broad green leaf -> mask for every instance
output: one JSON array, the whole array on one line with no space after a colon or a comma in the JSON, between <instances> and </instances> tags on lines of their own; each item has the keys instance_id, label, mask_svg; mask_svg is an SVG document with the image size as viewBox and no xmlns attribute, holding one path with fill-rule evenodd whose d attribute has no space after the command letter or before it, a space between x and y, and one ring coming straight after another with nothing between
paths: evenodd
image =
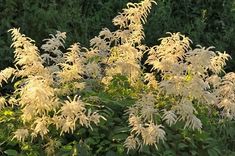
<instances>
[{"instance_id":1,"label":"broad green leaf","mask_svg":"<svg viewBox=\"0 0 235 156\"><path fill-rule=\"evenodd\" d=\"M18 152L17 151L12 149L9 149L3 152L9 156L17 156L18 154Z\"/></svg>"}]
</instances>

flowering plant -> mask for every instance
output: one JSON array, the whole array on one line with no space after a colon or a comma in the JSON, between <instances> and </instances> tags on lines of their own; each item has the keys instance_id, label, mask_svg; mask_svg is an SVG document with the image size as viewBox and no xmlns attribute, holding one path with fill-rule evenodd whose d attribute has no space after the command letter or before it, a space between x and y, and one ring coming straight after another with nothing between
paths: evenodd
<instances>
[{"instance_id":1,"label":"flowering plant","mask_svg":"<svg viewBox=\"0 0 235 156\"><path fill-rule=\"evenodd\" d=\"M20 33L20 29L14 28L10 30L13 40L12 46L15 50L15 68L10 67L0 71L0 84L3 85L10 80L15 83L15 90L9 95L3 95L0 99L0 107L2 111L10 109L18 112L18 124L11 138L21 142L38 140L45 140L44 148L47 155L55 155L55 149L61 146L53 131L57 130L59 137L69 133L73 133L80 127L92 128L109 121L111 116L104 113L105 109L113 110L102 97L98 96L102 93L112 96L114 102L130 99L130 103L121 106L128 119L130 132L123 143L127 150L141 150L145 146L158 146L161 141L166 141L165 125L171 126L180 122L184 124L184 128L201 131L203 126L198 114L197 105L204 105L208 107L220 109L221 116L231 119L235 117L234 91L235 81L235 73L224 73L225 62L230 57L229 54L213 51L213 47L206 48L199 46L193 50L190 46L192 42L189 38L179 33L168 33L167 37L161 38L161 43L152 47L141 44L144 37L143 25L153 4L157 3L153 0L144 0L139 3L128 3L126 9L112 20L119 29L113 32L106 28L90 41L91 48L81 47L79 43L72 44L67 52L63 52L66 33L57 31L55 35L51 35L39 49L35 44L33 40ZM144 64L151 66L151 70L147 72L141 63L144 53L148 56Z\"/></svg>"}]
</instances>

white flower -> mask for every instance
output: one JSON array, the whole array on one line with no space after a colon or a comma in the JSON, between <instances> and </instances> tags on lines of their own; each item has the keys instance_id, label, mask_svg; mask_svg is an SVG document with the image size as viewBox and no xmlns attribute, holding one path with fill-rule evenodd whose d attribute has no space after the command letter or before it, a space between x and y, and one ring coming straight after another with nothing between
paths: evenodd
<instances>
[{"instance_id":1,"label":"white flower","mask_svg":"<svg viewBox=\"0 0 235 156\"><path fill-rule=\"evenodd\" d=\"M80 96L79 98L78 95L74 96L73 100L72 101L70 97L68 97L68 100L66 100L64 105L62 106L60 112L61 110L61 114L63 117L76 118L84 111L85 111L85 104L80 100Z\"/></svg>"},{"instance_id":2,"label":"white flower","mask_svg":"<svg viewBox=\"0 0 235 156\"><path fill-rule=\"evenodd\" d=\"M14 133L14 135L12 139L16 139L21 142L24 142L27 137L28 137L29 133L27 129L17 129Z\"/></svg>"},{"instance_id":3,"label":"white flower","mask_svg":"<svg viewBox=\"0 0 235 156\"><path fill-rule=\"evenodd\" d=\"M177 117L174 112L170 110L171 111L168 111L164 110L164 113L162 117L165 122L166 120L166 123L170 126L176 123L177 119Z\"/></svg>"},{"instance_id":4,"label":"white flower","mask_svg":"<svg viewBox=\"0 0 235 156\"><path fill-rule=\"evenodd\" d=\"M132 135L129 135L131 136L127 136L129 137L125 140L124 145L128 150L127 152L128 154L129 150L133 150L138 148L140 142L138 138L137 138Z\"/></svg>"},{"instance_id":5,"label":"white flower","mask_svg":"<svg viewBox=\"0 0 235 156\"><path fill-rule=\"evenodd\" d=\"M5 107L6 99L4 97L0 97L0 110Z\"/></svg>"}]
</instances>

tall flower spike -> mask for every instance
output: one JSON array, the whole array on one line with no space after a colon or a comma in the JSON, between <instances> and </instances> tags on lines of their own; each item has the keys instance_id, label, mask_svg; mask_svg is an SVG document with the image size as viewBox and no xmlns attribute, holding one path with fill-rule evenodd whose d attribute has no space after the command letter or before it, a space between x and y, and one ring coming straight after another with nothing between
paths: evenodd
<instances>
[{"instance_id":1,"label":"tall flower spike","mask_svg":"<svg viewBox=\"0 0 235 156\"><path fill-rule=\"evenodd\" d=\"M26 77L29 75L42 75L46 72L42 64L42 61L39 55L39 51L37 47L34 44L34 40L31 39L27 37L19 32L20 29L13 28L13 29L8 30L11 32L13 39L12 47L16 48L15 49L14 53L15 55L15 65L17 65L21 68L19 69L17 74L20 76Z\"/></svg>"},{"instance_id":2,"label":"tall flower spike","mask_svg":"<svg viewBox=\"0 0 235 156\"><path fill-rule=\"evenodd\" d=\"M52 111L57 108L58 104L56 97L55 99L55 94L53 89L47 81L41 77L34 77L30 76L25 82L26 82L25 86L20 89L19 88L20 92L21 99L20 97L19 103L22 108L24 113L23 112L22 116L26 122L29 119L25 118L29 112L30 116L35 116L40 115L38 116L46 115L51 111Z\"/></svg>"},{"instance_id":3,"label":"tall flower spike","mask_svg":"<svg viewBox=\"0 0 235 156\"><path fill-rule=\"evenodd\" d=\"M80 47L78 43L74 43L68 50L70 50L65 54L64 59L65 57L65 61L64 63L60 63L57 65L61 66L62 70L58 72L57 72L59 79L60 77L60 82L63 83L70 82L74 80L79 80L83 77L81 76L84 72L83 62L83 58L80 54Z\"/></svg>"},{"instance_id":4,"label":"tall flower spike","mask_svg":"<svg viewBox=\"0 0 235 156\"><path fill-rule=\"evenodd\" d=\"M213 57L211 60L211 68L214 73L219 74L222 70L223 68L226 64L225 60L226 62L230 57L231 59L230 55L229 55L224 52L225 53L217 52L217 56Z\"/></svg>"},{"instance_id":5,"label":"tall flower spike","mask_svg":"<svg viewBox=\"0 0 235 156\"><path fill-rule=\"evenodd\" d=\"M151 7L152 7L152 3L157 3L153 0L143 0L142 2L138 3L128 3L127 5L127 9L123 9L123 12L121 13L113 19L113 23L114 25L118 25L120 28L121 29L126 29L126 31L121 32L121 33L125 33L127 34L127 38L123 40L124 42L128 42L132 44L136 44L134 43L140 44L141 41L144 37L143 27L142 23L145 23L146 21L147 16L150 11ZM116 32L119 33L117 36L120 36L120 30Z\"/></svg>"},{"instance_id":6,"label":"tall flower spike","mask_svg":"<svg viewBox=\"0 0 235 156\"><path fill-rule=\"evenodd\" d=\"M124 145L127 149L128 147L128 152L132 149L139 149L144 145L154 145L157 149L157 144L161 141L165 141L165 132L162 125L156 123L155 119L159 114L158 110L157 110L155 102L156 102L156 99L153 94L149 93L148 94L144 94L132 107L130 107L128 111L129 115L129 125L131 126L131 130L130 135L126 140Z\"/></svg>"},{"instance_id":7,"label":"tall flower spike","mask_svg":"<svg viewBox=\"0 0 235 156\"><path fill-rule=\"evenodd\" d=\"M56 31L56 35L50 34L51 38L42 40L47 42L40 47L47 53L42 54L41 56L43 60L43 62L49 64L51 60L54 63L58 63L63 61L63 54L61 50L58 48L63 47L64 49L64 45L66 37L66 33L64 32ZM53 56L49 55L51 54L55 55Z\"/></svg>"},{"instance_id":8,"label":"tall flower spike","mask_svg":"<svg viewBox=\"0 0 235 156\"><path fill-rule=\"evenodd\" d=\"M185 56L185 55L189 48L190 50L190 44L191 40L183 35L179 33L167 33L170 34L170 37L161 38L161 44L157 46L154 46L148 50L149 57L148 58L146 61L146 64L153 65L152 70L156 70L163 71L163 72L171 70L171 68L175 66L178 62L180 60L182 61Z\"/></svg>"}]
</instances>

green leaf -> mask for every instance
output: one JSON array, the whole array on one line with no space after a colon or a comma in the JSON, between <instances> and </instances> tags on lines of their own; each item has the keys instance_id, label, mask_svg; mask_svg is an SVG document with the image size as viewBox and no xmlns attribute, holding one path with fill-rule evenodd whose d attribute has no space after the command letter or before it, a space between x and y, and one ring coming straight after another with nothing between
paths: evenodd
<instances>
[{"instance_id":1,"label":"green leaf","mask_svg":"<svg viewBox=\"0 0 235 156\"><path fill-rule=\"evenodd\" d=\"M198 152L196 151L190 151L191 155L194 156L198 154Z\"/></svg>"},{"instance_id":2,"label":"green leaf","mask_svg":"<svg viewBox=\"0 0 235 156\"><path fill-rule=\"evenodd\" d=\"M15 113L14 112L10 110L6 110L2 113L7 116L9 116L7 115L11 116Z\"/></svg>"},{"instance_id":3,"label":"green leaf","mask_svg":"<svg viewBox=\"0 0 235 156\"><path fill-rule=\"evenodd\" d=\"M124 133L119 133L121 134L117 134L112 137L114 141L115 140L120 141L122 140L125 140L128 136L128 134Z\"/></svg>"},{"instance_id":4,"label":"green leaf","mask_svg":"<svg viewBox=\"0 0 235 156\"><path fill-rule=\"evenodd\" d=\"M65 145L64 147L63 145L63 150L67 151L71 151L73 147L70 145Z\"/></svg>"},{"instance_id":5,"label":"green leaf","mask_svg":"<svg viewBox=\"0 0 235 156\"><path fill-rule=\"evenodd\" d=\"M130 130L130 128L128 127L123 127L119 126L121 127L115 127L115 129L113 131L114 134L119 133L123 133L131 131Z\"/></svg>"},{"instance_id":6,"label":"green leaf","mask_svg":"<svg viewBox=\"0 0 235 156\"><path fill-rule=\"evenodd\" d=\"M183 149L189 146L183 143L179 143L178 146L179 149Z\"/></svg>"},{"instance_id":7,"label":"green leaf","mask_svg":"<svg viewBox=\"0 0 235 156\"><path fill-rule=\"evenodd\" d=\"M164 150L163 155L166 156L175 156L175 153L171 150L169 149L165 151Z\"/></svg>"},{"instance_id":8,"label":"green leaf","mask_svg":"<svg viewBox=\"0 0 235 156\"><path fill-rule=\"evenodd\" d=\"M96 140L90 137L87 139L86 140L86 144L88 144L95 145L97 143Z\"/></svg>"},{"instance_id":9,"label":"green leaf","mask_svg":"<svg viewBox=\"0 0 235 156\"><path fill-rule=\"evenodd\" d=\"M108 151L105 156L116 156L116 153L113 151Z\"/></svg>"},{"instance_id":10,"label":"green leaf","mask_svg":"<svg viewBox=\"0 0 235 156\"><path fill-rule=\"evenodd\" d=\"M217 149L216 151L213 147L212 149L208 149L207 151L209 156L218 156L219 154L217 151Z\"/></svg>"},{"instance_id":11,"label":"green leaf","mask_svg":"<svg viewBox=\"0 0 235 156\"><path fill-rule=\"evenodd\" d=\"M9 149L3 152L9 156L17 156L18 154L18 152L17 151L12 149Z\"/></svg>"}]
</instances>

